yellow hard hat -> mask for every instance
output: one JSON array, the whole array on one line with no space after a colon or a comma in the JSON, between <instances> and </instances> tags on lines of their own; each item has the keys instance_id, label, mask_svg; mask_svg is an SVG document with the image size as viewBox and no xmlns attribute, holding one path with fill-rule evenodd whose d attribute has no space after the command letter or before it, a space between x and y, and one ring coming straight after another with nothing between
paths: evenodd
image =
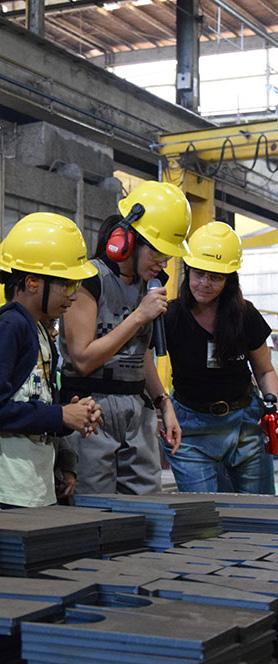
<instances>
[{"instance_id":1,"label":"yellow hard hat","mask_svg":"<svg viewBox=\"0 0 278 664\"><path fill-rule=\"evenodd\" d=\"M157 250L165 255L181 257L185 255L187 250L185 240L191 225L191 209L188 200L180 189L175 185L164 182L150 181L145 181L138 186L129 194L125 198L120 200L118 204L119 210L124 218L128 215L134 205L139 203L144 207L145 211L139 219L131 224L133 228Z\"/></svg>"},{"instance_id":2,"label":"yellow hard hat","mask_svg":"<svg viewBox=\"0 0 278 664\"><path fill-rule=\"evenodd\" d=\"M10 272L14 269L25 272L78 281L96 275L98 271L87 258L87 251L84 239L79 229L73 221L58 214L46 212L36 212L24 217L14 225L2 243L0 257L0 270Z\"/></svg>"},{"instance_id":3,"label":"yellow hard hat","mask_svg":"<svg viewBox=\"0 0 278 664\"><path fill-rule=\"evenodd\" d=\"M0 307L4 306L6 303L6 301L4 291L4 285L2 284L0 284Z\"/></svg>"},{"instance_id":4,"label":"yellow hard hat","mask_svg":"<svg viewBox=\"0 0 278 664\"><path fill-rule=\"evenodd\" d=\"M6 301L4 291L4 284L0 284L0 307L4 306L6 303ZM2 241L0 244L0 254L1 256L2 246Z\"/></svg>"},{"instance_id":5,"label":"yellow hard hat","mask_svg":"<svg viewBox=\"0 0 278 664\"><path fill-rule=\"evenodd\" d=\"M188 244L189 254L183 258L185 262L188 266L208 271L229 274L236 271L240 268L242 255L241 239L233 229L224 222L212 221L196 230L189 239Z\"/></svg>"}]
</instances>

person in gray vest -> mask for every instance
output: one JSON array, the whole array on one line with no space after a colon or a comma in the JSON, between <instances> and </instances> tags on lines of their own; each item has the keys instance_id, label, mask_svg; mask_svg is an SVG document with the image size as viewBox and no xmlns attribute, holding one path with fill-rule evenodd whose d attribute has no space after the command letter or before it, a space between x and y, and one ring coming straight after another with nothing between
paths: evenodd
<instances>
[{"instance_id":1,"label":"person in gray vest","mask_svg":"<svg viewBox=\"0 0 278 664\"><path fill-rule=\"evenodd\" d=\"M186 254L186 238L191 222L190 206L184 194L175 185L148 180L137 187L117 205L121 214L108 218L101 228L96 255L92 262L98 270L98 277L85 280L71 310L64 315L60 328L60 346L63 357L61 399L67 403L75 394L93 394L101 406L104 423L103 428L93 440L89 437L85 440L76 432L69 438L79 458L77 473L77 493L116 493L149 494L161 490L161 469L155 408L159 408L171 454L175 454L181 440L181 432L171 402L159 378L154 361L151 340L154 319L165 313L167 306L165 285L167 276L164 270L170 257L181 257ZM147 281L158 277L162 287L147 290Z\"/></svg>"}]
</instances>

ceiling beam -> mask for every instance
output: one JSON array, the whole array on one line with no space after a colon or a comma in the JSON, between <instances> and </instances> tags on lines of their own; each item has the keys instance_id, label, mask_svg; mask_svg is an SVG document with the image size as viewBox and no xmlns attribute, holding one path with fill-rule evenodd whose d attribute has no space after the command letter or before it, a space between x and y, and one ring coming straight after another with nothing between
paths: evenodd
<instances>
[{"instance_id":1,"label":"ceiling beam","mask_svg":"<svg viewBox=\"0 0 278 664\"><path fill-rule=\"evenodd\" d=\"M138 16L149 25L153 26L161 32L162 32L167 35L168 38L170 38L172 34L175 38L176 35L175 30L171 30L168 26L164 26L162 22L157 20L146 12L141 8L130 3L127 7L132 11Z\"/></svg>"},{"instance_id":2,"label":"ceiling beam","mask_svg":"<svg viewBox=\"0 0 278 664\"><path fill-rule=\"evenodd\" d=\"M270 4L270 0L267 0L267 2L263 0L256 0L260 5L270 13L274 15L277 19L278 17L278 11L273 8Z\"/></svg>"},{"instance_id":3,"label":"ceiling beam","mask_svg":"<svg viewBox=\"0 0 278 664\"><path fill-rule=\"evenodd\" d=\"M204 23L206 23L209 29L215 35L219 34L218 33L217 29L212 28L206 20L207 17L213 21L215 22L217 21L217 17L206 7L203 18L204 18ZM240 35L234 30L234 27L231 27L224 19L223 21L221 16L221 31L219 36L220 36L221 39L221 32L226 31L224 32L229 32L235 36L236 38Z\"/></svg>"},{"instance_id":4,"label":"ceiling beam","mask_svg":"<svg viewBox=\"0 0 278 664\"><path fill-rule=\"evenodd\" d=\"M72 12L74 13L82 8L94 8L94 6L102 6L104 0L75 0L75 2L68 0L64 0L56 2L48 4L45 4L44 9L45 14L57 14L57 12ZM14 18L22 16L25 16L25 3L21 7L22 3L13 2L11 3L7 0L6 6L12 5L12 9L8 9L4 14L6 18ZM14 4L18 4L21 6L14 8L13 6Z\"/></svg>"},{"instance_id":5,"label":"ceiling beam","mask_svg":"<svg viewBox=\"0 0 278 664\"><path fill-rule=\"evenodd\" d=\"M96 49L101 50L105 53L107 51L113 52L111 46L104 41L97 39L94 34L93 39L89 38L79 32L77 34L76 29L70 27L69 23L65 23L60 17L55 18L55 19L48 16L46 20L46 26L49 25L65 35L91 49L98 48Z\"/></svg>"},{"instance_id":6,"label":"ceiling beam","mask_svg":"<svg viewBox=\"0 0 278 664\"><path fill-rule=\"evenodd\" d=\"M109 28L113 26L113 23L121 29L126 30L131 30L134 36L136 36L141 40L148 40L150 44L157 46L159 41L151 35L149 35L138 29L138 27L131 24L117 15L116 11L111 12L102 7L97 7L96 11L106 17L109 15ZM138 50L134 46L134 44L132 44L126 40L124 42L121 38L121 42L127 44L131 50Z\"/></svg>"},{"instance_id":7,"label":"ceiling beam","mask_svg":"<svg viewBox=\"0 0 278 664\"><path fill-rule=\"evenodd\" d=\"M269 43L273 46L278 47L278 40L266 31L265 27L261 25L256 22L254 22L253 17L246 12L243 13L242 10L237 9L235 3L232 5L224 0L212 0L217 6L222 8L224 11L238 19L241 22L252 30L256 34L262 37Z\"/></svg>"}]
</instances>

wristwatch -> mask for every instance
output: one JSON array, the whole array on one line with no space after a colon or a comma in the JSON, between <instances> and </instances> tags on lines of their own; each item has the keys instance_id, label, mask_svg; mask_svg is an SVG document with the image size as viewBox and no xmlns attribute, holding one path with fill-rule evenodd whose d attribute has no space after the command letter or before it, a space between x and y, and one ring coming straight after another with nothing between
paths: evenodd
<instances>
[{"instance_id":1,"label":"wristwatch","mask_svg":"<svg viewBox=\"0 0 278 664\"><path fill-rule=\"evenodd\" d=\"M163 393L159 395L153 400L154 405L156 409L160 409L162 402L167 400L171 398L170 397L167 393Z\"/></svg>"}]
</instances>

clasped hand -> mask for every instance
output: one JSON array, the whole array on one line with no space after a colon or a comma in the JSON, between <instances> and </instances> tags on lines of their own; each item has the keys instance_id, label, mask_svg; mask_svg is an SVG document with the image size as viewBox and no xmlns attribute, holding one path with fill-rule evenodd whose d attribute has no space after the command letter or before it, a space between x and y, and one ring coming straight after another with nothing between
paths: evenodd
<instances>
[{"instance_id":1,"label":"clasped hand","mask_svg":"<svg viewBox=\"0 0 278 664\"><path fill-rule=\"evenodd\" d=\"M78 431L85 439L93 433L97 433L99 427L103 425L102 412L99 404L97 404L91 396L80 398L76 395L71 399L71 403L63 407L63 419L66 426Z\"/></svg>"}]
</instances>

